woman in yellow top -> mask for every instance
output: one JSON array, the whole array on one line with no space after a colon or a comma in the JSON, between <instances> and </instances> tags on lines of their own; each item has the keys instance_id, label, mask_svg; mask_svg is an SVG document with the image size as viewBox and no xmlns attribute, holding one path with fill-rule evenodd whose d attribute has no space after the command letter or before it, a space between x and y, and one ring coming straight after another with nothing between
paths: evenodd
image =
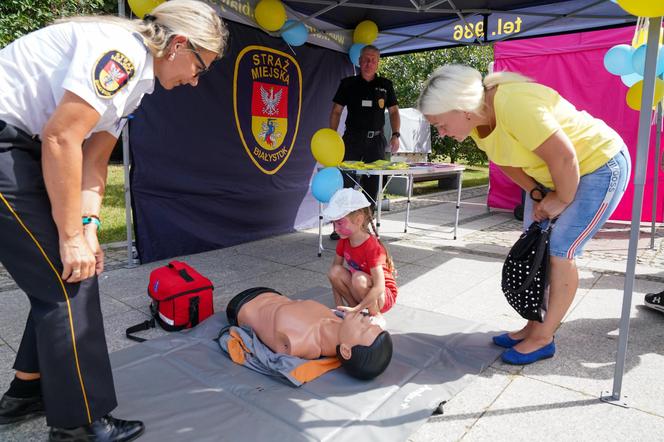
<instances>
[{"instance_id":1,"label":"woman in yellow top","mask_svg":"<svg viewBox=\"0 0 664 442\"><path fill-rule=\"evenodd\" d=\"M446 65L436 70L427 81L418 101L419 109L442 136L449 136L461 141L470 136L495 164L528 194L524 210L524 230L534 221L547 221L558 217L550 238L550 261L549 300L547 313L543 322L530 321L520 330L493 337L494 343L507 349L502 357L506 363L527 364L555 355L554 333L571 304L578 287L578 273L574 259L581 254L584 246L609 217L618 204L626 188L630 172L629 152L620 136L602 121L576 108L554 90L515 73L503 72L491 74L483 79L477 70L463 65Z\"/></svg>"}]
</instances>

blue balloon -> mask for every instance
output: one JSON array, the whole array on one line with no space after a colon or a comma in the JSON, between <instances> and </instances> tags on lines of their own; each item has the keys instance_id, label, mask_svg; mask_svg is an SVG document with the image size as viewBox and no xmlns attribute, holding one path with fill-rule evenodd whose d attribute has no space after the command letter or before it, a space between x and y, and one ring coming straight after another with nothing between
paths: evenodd
<instances>
[{"instance_id":1,"label":"blue balloon","mask_svg":"<svg viewBox=\"0 0 664 442\"><path fill-rule=\"evenodd\" d=\"M285 42L291 46L301 46L307 41L308 37L308 32L305 25L301 22L296 21L298 20L289 19L285 23L282 29L287 29L282 32L281 36Z\"/></svg>"},{"instance_id":2,"label":"blue balloon","mask_svg":"<svg viewBox=\"0 0 664 442\"><path fill-rule=\"evenodd\" d=\"M642 76L643 76L645 68L645 60L647 47L646 43L635 49L632 55L632 65L635 72Z\"/></svg>"},{"instance_id":3,"label":"blue balloon","mask_svg":"<svg viewBox=\"0 0 664 442\"><path fill-rule=\"evenodd\" d=\"M631 46L623 44L615 46L608 50L604 57L604 65L607 71L615 75L626 75L634 72L634 68L632 64L632 54L634 50Z\"/></svg>"},{"instance_id":4,"label":"blue balloon","mask_svg":"<svg viewBox=\"0 0 664 442\"><path fill-rule=\"evenodd\" d=\"M635 72L643 76L645 71L645 62L647 47L646 43L635 50L632 56L632 62ZM664 46L659 48L655 74L658 75L662 74L664 71Z\"/></svg>"},{"instance_id":5,"label":"blue balloon","mask_svg":"<svg viewBox=\"0 0 664 442\"><path fill-rule=\"evenodd\" d=\"M341 173L337 167L328 167L319 171L314 177L312 181L311 188L313 196L321 203L328 203L335 192L343 187L343 178Z\"/></svg>"},{"instance_id":6,"label":"blue balloon","mask_svg":"<svg viewBox=\"0 0 664 442\"><path fill-rule=\"evenodd\" d=\"M359 61L360 53L365 44L361 43L355 43L350 47L349 52L349 56L351 61L355 66L359 66Z\"/></svg>"},{"instance_id":7,"label":"blue balloon","mask_svg":"<svg viewBox=\"0 0 664 442\"><path fill-rule=\"evenodd\" d=\"M621 76L621 81L628 87L630 87L639 81L641 81L643 78L640 74L636 73L630 73L632 74L628 74Z\"/></svg>"}]
</instances>

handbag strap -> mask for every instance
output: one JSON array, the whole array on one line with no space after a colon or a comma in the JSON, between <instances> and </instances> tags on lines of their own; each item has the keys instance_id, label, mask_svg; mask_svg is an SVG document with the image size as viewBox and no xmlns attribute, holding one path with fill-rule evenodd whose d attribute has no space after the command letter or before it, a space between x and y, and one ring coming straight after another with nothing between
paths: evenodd
<instances>
[{"instance_id":1,"label":"handbag strap","mask_svg":"<svg viewBox=\"0 0 664 442\"><path fill-rule=\"evenodd\" d=\"M172 261L168 263L168 267L173 270L177 272L182 279L186 282L193 282L194 278L187 272L187 269L183 262L176 261Z\"/></svg>"},{"instance_id":2,"label":"handbag strap","mask_svg":"<svg viewBox=\"0 0 664 442\"><path fill-rule=\"evenodd\" d=\"M192 296L189 300L189 323L192 328L199 324L199 312L200 296Z\"/></svg>"},{"instance_id":3,"label":"handbag strap","mask_svg":"<svg viewBox=\"0 0 664 442\"><path fill-rule=\"evenodd\" d=\"M534 268L539 269L544 258L544 255L548 249L545 245L550 235L553 225L557 221L557 217L550 220L546 228L540 230L540 236L538 239L537 249L533 263L533 267L523 283L519 288L514 290L515 293L521 293L528 287L531 285L538 271L533 271Z\"/></svg>"},{"instance_id":4,"label":"handbag strap","mask_svg":"<svg viewBox=\"0 0 664 442\"><path fill-rule=\"evenodd\" d=\"M148 330L151 328L155 328L156 326L154 317L151 319L127 328L126 331L126 337L137 342L143 342L147 339L136 336L132 334L141 331Z\"/></svg>"},{"instance_id":5,"label":"handbag strap","mask_svg":"<svg viewBox=\"0 0 664 442\"><path fill-rule=\"evenodd\" d=\"M549 219L549 222L546 228L541 231L550 231L553 227L558 218L559 217L556 217L552 219Z\"/></svg>"}]
</instances>

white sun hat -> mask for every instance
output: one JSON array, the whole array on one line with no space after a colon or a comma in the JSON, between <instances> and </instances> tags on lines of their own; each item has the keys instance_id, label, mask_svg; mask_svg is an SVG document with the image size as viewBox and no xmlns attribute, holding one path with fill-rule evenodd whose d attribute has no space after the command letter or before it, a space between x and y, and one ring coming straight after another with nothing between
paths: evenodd
<instances>
[{"instance_id":1,"label":"white sun hat","mask_svg":"<svg viewBox=\"0 0 664 442\"><path fill-rule=\"evenodd\" d=\"M352 212L356 210L370 206L369 202L362 192L351 188L344 188L335 192L335 193L330 200L329 204L322 212L325 222L335 221L340 219Z\"/></svg>"}]
</instances>

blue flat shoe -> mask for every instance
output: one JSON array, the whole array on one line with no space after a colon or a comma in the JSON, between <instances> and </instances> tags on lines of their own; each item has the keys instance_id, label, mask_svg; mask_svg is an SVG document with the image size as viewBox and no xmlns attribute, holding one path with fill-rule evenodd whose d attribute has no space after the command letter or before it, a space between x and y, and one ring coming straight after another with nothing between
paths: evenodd
<instances>
[{"instance_id":1,"label":"blue flat shoe","mask_svg":"<svg viewBox=\"0 0 664 442\"><path fill-rule=\"evenodd\" d=\"M524 340L522 339L514 339L510 337L508 333L506 333L499 335L492 337L493 343L501 347L506 348L511 348Z\"/></svg>"},{"instance_id":2,"label":"blue flat shoe","mask_svg":"<svg viewBox=\"0 0 664 442\"><path fill-rule=\"evenodd\" d=\"M502 360L506 363L514 365L525 365L533 363L543 359L550 358L554 356L556 350L554 340L552 342L539 349L529 353L521 353L513 348L506 350L502 355Z\"/></svg>"}]
</instances>

